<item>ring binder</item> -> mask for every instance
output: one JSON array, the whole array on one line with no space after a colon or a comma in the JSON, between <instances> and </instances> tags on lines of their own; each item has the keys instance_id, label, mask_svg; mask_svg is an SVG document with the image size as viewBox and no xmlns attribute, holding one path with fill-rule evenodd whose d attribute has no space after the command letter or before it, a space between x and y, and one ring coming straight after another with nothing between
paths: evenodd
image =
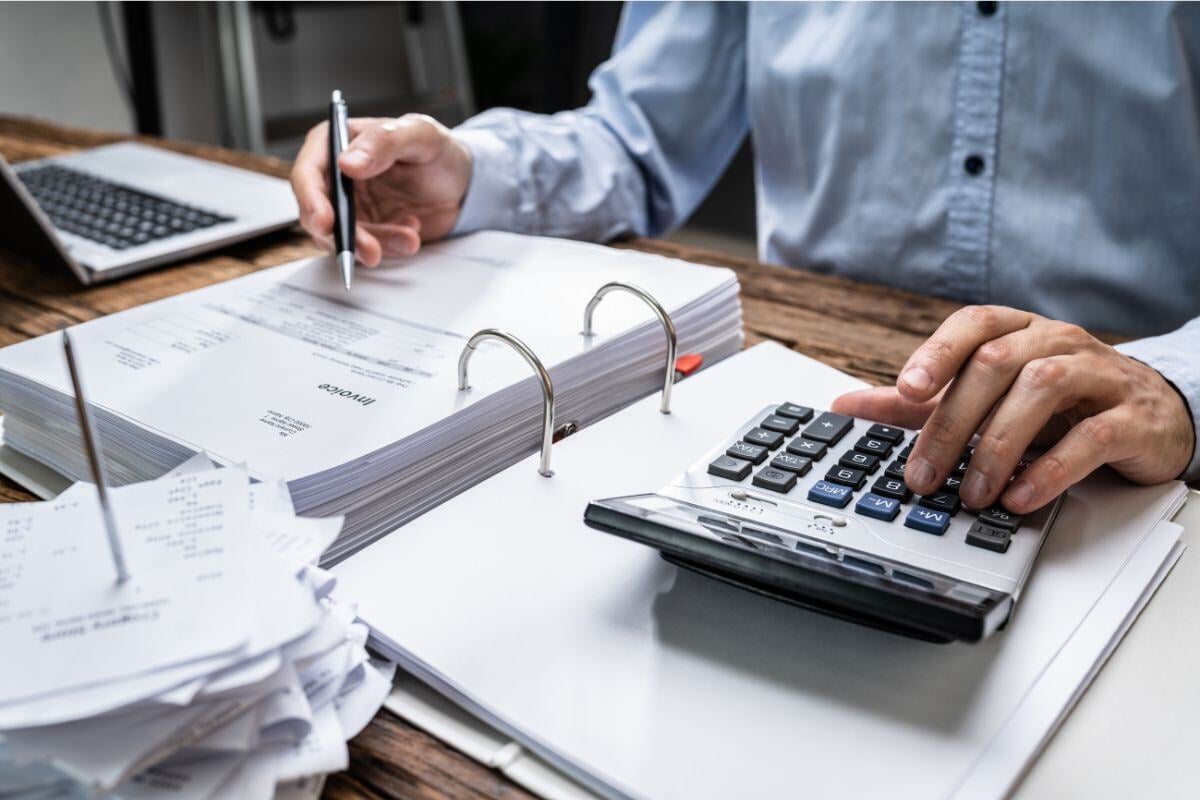
<instances>
[{"instance_id":1,"label":"ring binder","mask_svg":"<svg viewBox=\"0 0 1200 800\"><path fill-rule=\"evenodd\" d=\"M634 284L616 281L601 286L585 308L583 336L593 336L592 317L595 309L604 296L616 290L626 291L638 297L650 306L662 324L667 337L667 353L664 383L660 407L661 414L670 414L671 392L674 380L677 345L677 337L674 325L664 308L652 295Z\"/></svg>"},{"instance_id":2,"label":"ring binder","mask_svg":"<svg viewBox=\"0 0 1200 800\"><path fill-rule=\"evenodd\" d=\"M548 372L539 359L528 346L511 334L495 329L484 329L474 334L463 349L458 362L458 390L462 391L469 388L468 375L468 364L478 345L485 340L496 340L504 342L514 348L534 370L541 382L543 393L543 426L539 474L549 478L554 474L550 468L550 452L555 431L554 388Z\"/></svg>"}]
</instances>

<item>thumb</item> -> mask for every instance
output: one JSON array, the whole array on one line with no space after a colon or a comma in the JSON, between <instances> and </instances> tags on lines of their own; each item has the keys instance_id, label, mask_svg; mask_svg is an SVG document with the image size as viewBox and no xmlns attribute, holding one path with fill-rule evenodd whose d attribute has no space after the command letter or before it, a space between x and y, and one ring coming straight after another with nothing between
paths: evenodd
<instances>
[{"instance_id":1,"label":"thumb","mask_svg":"<svg viewBox=\"0 0 1200 800\"><path fill-rule=\"evenodd\" d=\"M368 127L352 139L346 150L339 158L339 166L345 174L354 180L368 180L381 174L398 162L423 163L433 159L449 133L444 127L429 118L411 115L399 119L389 120Z\"/></svg>"},{"instance_id":2,"label":"thumb","mask_svg":"<svg viewBox=\"0 0 1200 800\"><path fill-rule=\"evenodd\" d=\"M894 386L870 388L847 393L837 398L830 409L834 412L876 421L905 428L916 429L923 425L936 406L941 396L919 403L908 400L901 396Z\"/></svg>"}]
</instances>

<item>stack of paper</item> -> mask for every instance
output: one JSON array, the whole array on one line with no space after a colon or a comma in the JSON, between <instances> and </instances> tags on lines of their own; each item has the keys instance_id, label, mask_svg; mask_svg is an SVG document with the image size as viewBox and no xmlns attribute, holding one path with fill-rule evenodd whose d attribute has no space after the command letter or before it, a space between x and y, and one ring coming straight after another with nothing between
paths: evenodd
<instances>
[{"instance_id":1,"label":"stack of paper","mask_svg":"<svg viewBox=\"0 0 1200 800\"><path fill-rule=\"evenodd\" d=\"M333 577L312 565L339 530L341 519L297 519L283 483L251 483L244 469L217 469L200 455L158 480L115 489L110 493L131 578L117 584L93 485L78 483L50 502L0 505L0 635L5 655L0 661L0 797L270 798L278 788L318 792L325 774L347 767L346 741L368 723L387 694L395 666L368 658L365 627L355 622L352 608L329 600Z\"/></svg>"},{"instance_id":2,"label":"stack of paper","mask_svg":"<svg viewBox=\"0 0 1200 800\"><path fill-rule=\"evenodd\" d=\"M699 353L709 365L741 348L741 327L737 280L731 271L593 245L499 233L483 233L428 247L420 256L386 268L361 271L348 295L328 258L298 262L84 323L72 330L115 482L151 479L194 452L207 451L224 464L245 464L255 478L286 480L299 513L346 516L346 526L326 558L334 561L536 450L541 438L542 387L520 356L494 341L483 344L470 362L470 390L458 391L456 366L465 343L481 328L502 328L527 343L549 370L554 384L558 422L582 427L662 387L666 364L666 336L652 309L631 294L613 293L596 308L594 336L582 336L584 309L596 291L611 280L632 283L651 293L669 313L678 332L680 354ZM0 350L0 401L8 445L74 479L87 475L66 376L54 337L43 337Z\"/></svg>"}]
</instances>

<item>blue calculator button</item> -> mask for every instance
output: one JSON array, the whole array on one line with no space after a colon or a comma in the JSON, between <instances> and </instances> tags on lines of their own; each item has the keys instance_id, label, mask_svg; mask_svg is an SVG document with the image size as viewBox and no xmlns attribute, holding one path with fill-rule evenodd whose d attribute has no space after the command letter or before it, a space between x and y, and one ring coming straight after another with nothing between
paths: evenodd
<instances>
[{"instance_id":1,"label":"blue calculator button","mask_svg":"<svg viewBox=\"0 0 1200 800\"><path fill-rule=\"evenodd\" d=\"M950 520L950 513L919 507L911 509L904 523L906 527L940 536L944 534L948 527Z\"/></svg>"},{"instance_id":2,"label":"blue calculator button","mask_svg":"<svg viewBox=\"0 0 1200 800\"><path fill-rule=\"evenodd\" d=\"M884 497L873 493L866 493L858 501L855 508L856 513L890 522L896 518L900 509L900 502L896 499Z\"/></svg>"},{"instance_id":3,"label":"blue calculator button","mask_svg":"<svg viewBox=\"0 0 1200 800\"><path fill-rule=\"evenodd\" d=\"M807 497L811 501L843 509L849 502L852 496L852 491L850 487L837 485L820 479L810 488Z\"/></svg>"}]
</instances>

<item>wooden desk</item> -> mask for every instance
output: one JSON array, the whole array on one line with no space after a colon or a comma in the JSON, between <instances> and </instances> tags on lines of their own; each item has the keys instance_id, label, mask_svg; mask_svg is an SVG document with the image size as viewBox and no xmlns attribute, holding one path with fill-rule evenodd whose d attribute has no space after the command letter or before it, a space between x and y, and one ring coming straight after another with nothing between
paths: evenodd
<instances>
[{"instance_id":1,"label":"wooden desk","mask_svg":"<svg viewBox=\"0 0 1200 800\"><path fill-rule=\"evenodd\" d=\"M891 382L909 354L958 304L872 285L766 265L717 253L655 240L635 239L618 245L735 269L740 279L748 345L770 338L874 383ZM81 288L70 275L47 272L38 265L0 253L0 346L124 309L319 252L297 228L229 248L220 253L93 288ZM477 798L529 798L529 794L499 774L465 757L385 710L351 744L351 769L329 778L326 797ZM129 138L0 116L0 153L13 162ZM166 147L285 178L289 163L272 158L177 142L153 142ZM5 479L0 479L0 501L33 500L31 495Z\"/></svg>"}]
</instances>

